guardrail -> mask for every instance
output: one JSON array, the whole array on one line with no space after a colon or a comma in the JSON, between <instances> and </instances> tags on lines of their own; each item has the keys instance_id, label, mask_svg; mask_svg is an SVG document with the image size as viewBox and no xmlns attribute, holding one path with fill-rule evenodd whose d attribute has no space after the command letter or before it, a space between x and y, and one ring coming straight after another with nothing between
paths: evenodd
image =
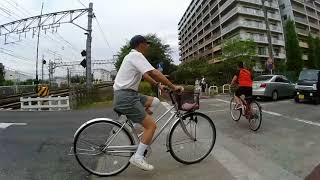
<instances>
[{"instance_id":1,"label":"guardrail","mask_svg":"<svg viewBox=\"0 0 320 180\"><path fill-rule=\"evenodd\" d=\"M208 92L209 90L209 94L210 96L212 91L217 94L218 94L218 87L216 86L210 86Z\"/></svg>"},{"instance_id":2,"label":"guardrail","mask_svg":"<svg viewBox=\"0 0 320 180\"><path fill-rule=\"evenodd\" d=\"M25 110L32 111L32 110L37 111L47 111L45 110L53 111L70 110L69 96L64 97L58 96L59 97L54 97L48 96L50 97L42 97L30 98L32 97L25 98L21 97L20 99L21 105L21 110Z\"/></svg>"},{"instance_id":3,"label":"guardrail","mask_svg":"<svg viewBox=\"0 0 320 180\"><path fill-rule=\"evenodd\" d=\"M225 92L228 91L228 93L231 93L231 85L230 84L226 84L224 85L223 86L223 94L227 93Z\"/></svg>"}]
</instances>

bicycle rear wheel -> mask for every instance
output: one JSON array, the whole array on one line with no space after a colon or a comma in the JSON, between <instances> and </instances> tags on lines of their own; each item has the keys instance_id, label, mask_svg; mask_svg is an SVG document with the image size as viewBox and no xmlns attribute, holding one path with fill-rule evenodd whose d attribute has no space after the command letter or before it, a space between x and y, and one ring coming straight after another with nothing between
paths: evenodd
<instances>
[{"instance_id":1,"label":"bicycle rear wheel","mask_svg":"<svg viewBox=\"0 0 320 180\"><path fill-rule=\"evenodd\" d=\"M251 130L256 131L260 128L262 120L262 113L261 106L257 103L259 102L254 101L250 104L252 111L252 117L250 117L249 122L249 126Z\"/></svg>"},{"instance_id":2,"label":"bicycle rear wheel","mask_svg":"<svg viewBox=\"0 0 320 180\"><path fill-rule=\"evenodd\" d=\"M130 157L133 155L134 151L124 150L110 150L106 150L106 146L114 136L115 137L110 146L129 146L134 144L134 140L127 130L124 128L121 129L121 125L117 123L112 121L101 120L99 121L93 121L82 127L76 135L74 141L74 153L76 158L78 162L84 169L93 174L99 176L110 176L115 175L121 172L127 168L130 163L129 162Z\"/></svg>"},{"instance_id":3,"label":"bicycle rear wheel","mask_svg":"<svg viewBox=\"0 0 320 180\"><path fill-rule=\"evenodd\" d=\"M204 114L196 112L192 112L185 115L181 118L182 120L175 123L169 133L169 151L173 158L179 162L185 164L190 164L197 163L201 161L209 155L213 148L216 140L216 130L215 126L213 122L209 117ZM186 129L196 140L191 139L183 130L183 125L185 125Z\"/></svg>"},{"instance_id":4,"label":"bicycle rear wheel","mask_svg":"<svg viewBox=\"0 0 320 180\"><path fill-rule=\"evenodd\" d=\"M230 101L230 112L231 116L234 121L239 121L241 117L242 113L242 109L240 108L241 109L236 109L237 104L236 103L234 96Z\"/></svg>"}]
</instances>

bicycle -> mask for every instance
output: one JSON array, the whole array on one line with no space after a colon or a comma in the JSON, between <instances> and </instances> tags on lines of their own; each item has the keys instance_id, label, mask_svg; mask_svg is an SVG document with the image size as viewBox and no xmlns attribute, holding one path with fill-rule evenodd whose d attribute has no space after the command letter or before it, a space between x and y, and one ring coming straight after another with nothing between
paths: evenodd
<instances>
[{"instance_id":1,"label":"bicycle","mask_svg":"<svg viewBox=\"0 0 320 180\"><path fill-rule=\"evenodd\" d=\"M143 133L138 135L134 130L132 122L127 119L123 123L107 118L100 118L91 120L82 125L75 133L74 138L73 150L76 158L81 167L92 174L99 176L112 176L120 173L126 169L130 164L129 159L135 152L139 143L139 139ZM212 120L206 115L196 111L199 107L199 93L176 93L166 90L165 92L169 94L173 107L170 108L155 121L157 123L170 112L174 111L161 128L155 135L152 140L152 144L169 124L175 119L167 135L166 142L167 152L170 152L171 156L177 161L184 164L192 164L200 162L210 154L214 146L216 139L216 129ZM147 156L151 154L151 148L144 154ZM187 111L185 105L190 106Z\"/></svg>"},{"instance_id":2,"label":"bicycle","mask_svg":"<svg viewBox=\"0 0 320 180\"><path fill-rule=\"evenodd\" d=\"M260 104L252 97L250 97L240 98L242 102L243 106L239 108L236 102L234 97L232 97L230 101L230 112L231 116L234 121L239 121L241 117L241 115L245 116L248 120L249 122L249 126L251 130L256 131L260 128L262 120L262 108Z\"/></svg>"}]
</instances>

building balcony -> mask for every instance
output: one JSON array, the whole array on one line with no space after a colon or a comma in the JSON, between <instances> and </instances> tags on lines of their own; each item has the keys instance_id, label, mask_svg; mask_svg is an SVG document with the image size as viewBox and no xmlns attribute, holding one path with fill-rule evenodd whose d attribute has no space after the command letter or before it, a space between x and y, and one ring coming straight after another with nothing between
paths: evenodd
<instances>
[{"instance_id":1,"label":"building balcony","mask_svg":"<svg viewBox=\"0 0 320 180\"><path fill-rule=\"evenodd\" d=\"M297 22L301 23L302 24L308 25L308 22L306 18L302 18L294 16L294 20Z\"/></svg>"},{"instance_id":2,"label":"building balcony","mask_svg":"<svg viewBox=\"0 0 320 180\"><path fill-rule=\"evenodd\" d=\"M305 42L299 41L299 46L303 48L309 48L308 44Z\"/></svg>"},{"instance_id":3,"label":"building balcony","mask_svg":"<svg viewBox=\"0 0 320 180\"><path fill-rule=\"evenodd\" d=\"M235 15L237 13L238 13L240 8L238 7L236 7L234 8L226 14L223 16L222 16L220 20L221 24L223 23L231 17Z\"/></svg>"},{"instance_id":4,"label":"building balcony","mask_svg":"<svg viewBox=\"0 0 320 180\"><path fill-rule=\"evenodd\" d=\"M271 25L269 27L271 31L274 31L282 33L283 31L282 27L280 26L282 25L277 26Z\"/></svg>"},{"instance_id":5,"label":"building balcony","mask_svg":"<svg viewBox=\"0 0 320 180\"><path fill-rule=\"evenodd\" d=\"M292 4L292 9L303 14L306 14L306 12L304 8L305 7L302 7Z\"/></svg>"},{"instance_id":6,"label":"building balcony","mask_svg":"<svg viewBox=\"0 0 320 180\"><path fill-rule=\"evenodd\" d=\"M309 32L306 30L301 29L297 28L296 27L296 32L301 35L308 36Z\"/></svg>"},{"instance_id":7,"label":"building balcony","mask_svg":"<svg viewBox=\"0 0 320 180\"><path fill-rule=\"evenodd\" d=\"M240 1L250 3L257 5L262 5L262 4L261 0L238 0ZM271 4L267 2L265 2L265 6L268 7L274 8L275 9L279 9L279 7L278 3L272 2Z\"/></svg>"},{"instance_id":8,"label":"building balcony","mask_svg":"<svg viewBox=\"0 0 320 180\"><path fill-rule=\"evenodd\" d=\"M299 3L303 5L304 3L304 1L302 0L292 0Z\"/></svg>"},{"instance_id":9,"label":"building balcony","mask_svg":"<svg viewBox=\"0 0 320 180\"><path fill-rule=\"evenodd\" d=\"M319 29L319 25L317 23L309 22L309 25L317 29Z\"/></svg>"},{"instance_id":10,"label":"building balcony","mask_svg":"<svg viewBox=\"0 0 320 180\"><path fill-rule=\"evenodd\" d=\"M278 45L285 46L285 42L282 40L272 38L272 44Z\"/></svg>"},{"instance_id":11,"label":"building balcony","mask_svg":"<svg viewBox=\"0 0 320 180\"><path fill-rule=\"evenodd\" d=\"M308 60L308 56L304 54L303 56L302 54L302 59L304 60Z\"/></svg>"},{"instance_id":12,"label":"building balcony","mask_svg":"<svg viewBox=\"0 0 320 180\"><path fill-rule=\"evenodd\" d=\"M236 0L230 0L226 1L222 6L221 5L219 11L222 12L223 11L235 1Z\"/></svg>"}]
</instances>

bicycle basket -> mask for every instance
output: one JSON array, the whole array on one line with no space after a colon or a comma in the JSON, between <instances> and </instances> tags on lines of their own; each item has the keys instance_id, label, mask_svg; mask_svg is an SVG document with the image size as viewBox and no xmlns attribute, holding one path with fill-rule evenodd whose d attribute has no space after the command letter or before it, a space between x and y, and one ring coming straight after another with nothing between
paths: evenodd
<instances>
[{"instance_id":1,"label":"bicycle basket","mask_svg":"<svg viewBox=\"0 0 320 180\"><path fill-rule=\"evenodd\" d=\"M178 109L184 111L191 111L199 109L200 105L199 103L199 99L200 93L188 92L184 92L180 93L175 93L175 101L176 101L178 105Z\"/></svg>"}]
</instances>

